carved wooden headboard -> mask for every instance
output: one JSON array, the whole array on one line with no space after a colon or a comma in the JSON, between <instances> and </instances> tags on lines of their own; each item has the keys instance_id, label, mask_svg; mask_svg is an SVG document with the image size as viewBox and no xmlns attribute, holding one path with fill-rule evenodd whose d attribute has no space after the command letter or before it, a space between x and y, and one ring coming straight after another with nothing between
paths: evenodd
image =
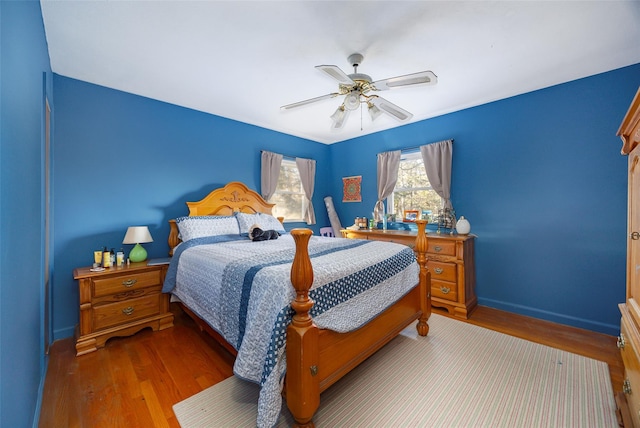
<instances>
[{"instance_id":1,"label":"carved wooden headboard","mask_svg":"<svg viewBox=\"0 0 640 428\"><path fill-rule=\"evenodd\" d=\"M272 209L275 204L268 203L256 192L250 189L244 184L240 182L231 182L223 187L214 190L201 200L196 202L185 202L189 209L189 216L222 215L220 216L231 215L238 212L248 213L250 214L257 213L261 213L272 214ZM178 235L178 228L175 220L170 220L170 232L168 240L170 249L170 255L173 255L173 250L180 242ZM284 220L279 218L281 222Z\"/></svg>"}]
</instances>

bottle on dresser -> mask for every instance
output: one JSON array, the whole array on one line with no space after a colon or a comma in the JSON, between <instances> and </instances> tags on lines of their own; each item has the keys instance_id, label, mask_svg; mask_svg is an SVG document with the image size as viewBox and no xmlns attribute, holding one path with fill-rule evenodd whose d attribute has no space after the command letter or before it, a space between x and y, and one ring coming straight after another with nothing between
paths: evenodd
<instances>
[{"instance_id":1,"label":"bottle on dresser","mask_svg":"<svg viewBox=\"0 0 640 428\"><path fill-rule=\"evenodd\" d=\"M111 267L111 254L107 248L106 245L103 249L103 254L102 267L105 268Z\"/></svg>"}]
</instances>

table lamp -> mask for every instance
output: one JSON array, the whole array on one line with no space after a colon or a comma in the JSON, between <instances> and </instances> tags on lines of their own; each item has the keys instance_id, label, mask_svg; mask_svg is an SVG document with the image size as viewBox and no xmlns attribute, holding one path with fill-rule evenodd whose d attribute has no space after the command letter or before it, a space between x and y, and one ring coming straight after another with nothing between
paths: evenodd
<instances>
[{"instance_id":1,"label":"table lamp","mask_svg":"<svg viewBox=\"0 0 640 428\"><path fill-rule=\"evenodd\" d=\"M147 251L139 244L144 243L154 242L147 226L132 226L128 228L123 240L123 244L135 244L135 245L129 254L129 260L134 263L146 260L147 256Z\"/></svg>"}]
</instances>

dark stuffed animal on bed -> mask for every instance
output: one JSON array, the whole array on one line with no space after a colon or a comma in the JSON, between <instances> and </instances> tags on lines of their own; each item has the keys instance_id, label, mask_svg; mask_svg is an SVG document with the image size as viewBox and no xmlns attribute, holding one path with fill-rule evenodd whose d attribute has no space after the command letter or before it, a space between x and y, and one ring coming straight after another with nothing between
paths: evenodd
<instances>
[{"instance_id":1,"label":"dark stuffed animal on bed","mask_svg":"<svg viewBox=\"0 0 640 428\"><path fill-rule=\"evenodd\" d=\"M250 227L249 232L249 238L253 241L262 241L276 239L280 236L279 232L272 230L262 230L258 224L255 224Z\"/></svg>"}]
</instances>

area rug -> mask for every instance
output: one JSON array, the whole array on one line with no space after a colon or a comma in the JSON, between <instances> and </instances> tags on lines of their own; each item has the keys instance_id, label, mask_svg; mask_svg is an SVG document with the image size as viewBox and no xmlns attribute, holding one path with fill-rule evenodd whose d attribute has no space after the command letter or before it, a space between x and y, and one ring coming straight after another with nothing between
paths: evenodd
<instances>
[{"instance_id":1,"label":"area rug","mask_svg":"<svg viewBox=\"0 0 640 428\"><path fill-rule=\"evenodd\" d=\"M428 337L419 337L412 326L322 394L320 408L313 419L317 427L597 427L617 427L616 408L607 364L591 359L434 314L429 320L430 330ZM232 377L176 404L173 408L182 428L210 427L252 427L256 425L258 389L256 385ZM293 422L285 403L278 426L283 427L292 426Z\"/></svg>"}]
</instances>

